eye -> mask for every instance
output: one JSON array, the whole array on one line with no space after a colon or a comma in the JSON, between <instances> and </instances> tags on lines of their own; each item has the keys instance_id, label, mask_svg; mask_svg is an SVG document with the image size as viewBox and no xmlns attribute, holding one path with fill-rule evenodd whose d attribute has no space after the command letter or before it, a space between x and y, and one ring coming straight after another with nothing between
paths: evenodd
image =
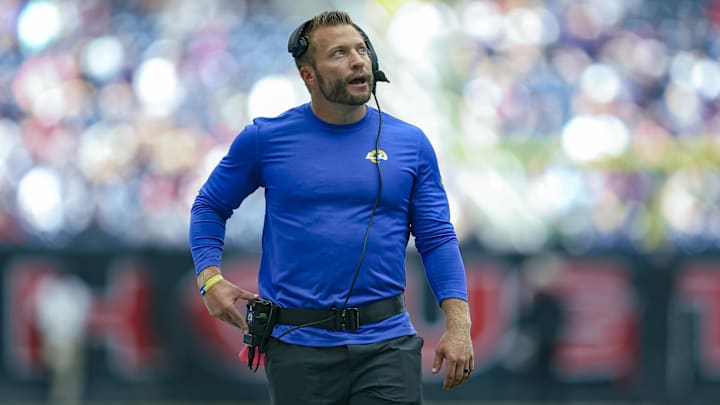
<instances>
[{"instance_id":1,"label":"eye","mask_svg":"<svg viewBox=\"0 0 720 405\"><path fill-rule=\"evenodd\" d=\"M360 53L362 55L367 55L369 52L367 48L365 47L361 47L358 49L358 53Z\"/></svg>"},{"instance_id":2,"label":"eye","mask_svg":"<svg viewBox=\"0 0 720 405\"><path fill-rule=\"evenodd\" d=\"M339 50L335 50L333 53L334 56L343 56L345 55L345 51L341 49L337 49Z\"/></svg>"}]
</instances>

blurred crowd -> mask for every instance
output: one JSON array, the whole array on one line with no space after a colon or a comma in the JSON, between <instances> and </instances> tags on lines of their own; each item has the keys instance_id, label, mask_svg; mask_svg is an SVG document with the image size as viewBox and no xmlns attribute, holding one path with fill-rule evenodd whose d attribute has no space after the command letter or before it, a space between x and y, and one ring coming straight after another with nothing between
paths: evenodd
<instances>
[{"instance_id":1,"label":"blurred crowd","mask_svg":"<svg viewBox=\"0 0 720 405\"><path fill-rule=\"evenodd\" d=\"M415 1L391 0L335 1L131 0L1 0L0 5L0 246L83 247L124 246L186 247L189 208L199 187L240 130L256 116L270 116L310 99L286 50L287 36L298 23L324 9L346 9L369 34L391 83L379 85L378 95L383 110L423 128L437 150L460 241L495 251L530 253L557 246L578 253L601 249L628 249L646 252L677 250L688 252L717 249L720 245L720 2L693 0L495 0ZM261 191L249 197L231 219L227 243L247 249L258 249L265 203Z\"/></svg>"}]
</instances>

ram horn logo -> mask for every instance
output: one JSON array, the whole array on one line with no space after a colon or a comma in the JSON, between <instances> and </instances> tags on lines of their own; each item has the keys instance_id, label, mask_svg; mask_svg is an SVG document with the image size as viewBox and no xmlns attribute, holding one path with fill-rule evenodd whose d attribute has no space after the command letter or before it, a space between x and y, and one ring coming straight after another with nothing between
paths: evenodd
<instances>
[{"instance_id":1,"label":"ram horn logo","mask_svg":"<svg viewBox=\"0 0 720 405\"><path fill-rule=\"evenodd\" d=\"M365 159L369 160L373 163L377 163L379 159L380 160L388 160L388 158L387 153L383 150L379 149L377 150L373 150L367 153Z\"/></svg>"}]
</instances>

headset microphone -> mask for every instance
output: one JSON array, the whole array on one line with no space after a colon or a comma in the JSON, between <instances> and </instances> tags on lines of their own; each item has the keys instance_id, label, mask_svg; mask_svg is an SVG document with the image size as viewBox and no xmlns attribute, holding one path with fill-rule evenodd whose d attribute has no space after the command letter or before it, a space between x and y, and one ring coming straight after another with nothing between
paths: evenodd
<instances>
[{"instance_id":1,"label":"headset microphone","mask_svg":"<svg viewBox=\"0 0 720 405\"><path fill-rule=\"evenodd\" d=\"M380 70L378 70L373 72L375 85L376 82L385 82L389 83L390 82L387 78L384 72Z\"/></svg>"}]
</instances>

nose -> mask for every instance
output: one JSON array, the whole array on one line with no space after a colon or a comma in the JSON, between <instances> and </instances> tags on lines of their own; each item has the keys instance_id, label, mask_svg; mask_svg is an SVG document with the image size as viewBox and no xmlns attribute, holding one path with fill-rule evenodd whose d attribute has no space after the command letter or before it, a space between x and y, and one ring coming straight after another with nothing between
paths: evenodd
<instances>
[{"instance_id":1,"label":"nose","mask_svg":"<svg viewBox=\"0 0 720 405\"><path fill-rule=\"evenodd\" d=\"M365 62L365 60L364 55L357 51L358 50L354 50L351 52L350 63L352 68L355 68L359 66L363 66Z\"/></svg>"}]
</instances>

